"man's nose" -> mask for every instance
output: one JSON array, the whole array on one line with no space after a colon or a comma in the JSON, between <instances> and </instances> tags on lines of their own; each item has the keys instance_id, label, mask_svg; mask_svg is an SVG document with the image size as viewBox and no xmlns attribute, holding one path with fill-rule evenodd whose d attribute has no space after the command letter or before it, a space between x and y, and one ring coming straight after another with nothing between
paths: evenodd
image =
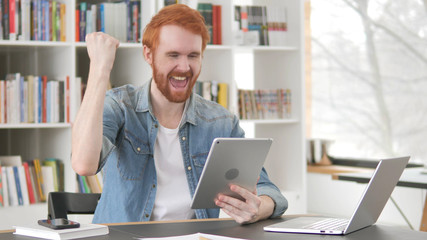
<instances>
[{"instance_id":1,"label":"man's nose","mask_svg":"<svg viewBox=\"0 0 427 240\"><path fill-rule=\"evenodd\" d=\"M188 57L181 57L178 62L177 70L179 70L181 72L185 72L190 70L190 67L189 62L187 58Z\"/></svg>"}]
</instances>

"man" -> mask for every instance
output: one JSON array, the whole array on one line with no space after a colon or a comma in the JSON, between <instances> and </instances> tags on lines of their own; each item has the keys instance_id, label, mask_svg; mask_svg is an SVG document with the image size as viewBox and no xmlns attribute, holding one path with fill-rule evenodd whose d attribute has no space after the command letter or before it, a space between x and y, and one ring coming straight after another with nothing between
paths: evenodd
<instances>
[{"instance_id":1,"label":"man","mask_svg":"<svg viewBox=\"0 0 427 240\"><path fill-rule=\"evenodd\" d=\"M88 52L91 62L86 93L72 129L72 167L79 175L92 175L104 167L104 189L94 217L94 222L124 222L200 218L214 218L219 216L219 209L190 209L191 197L194 193L213 139L217 137L244 137L244 133L238 124L238 118L218 104L205 100L196 94L192 94L192 89L200 73L203 52L210 37L199 12L184 5L177 4L163 8L146 27L143 36L143 51L145 59L153 69L153 79L139 88L128 85L113 89L106 93L110 75L119 41L103 33L91 33L86 38ZM287 207L287 202L275 185L271 183L263 168L255 193L235 185L230 186L231 190L241 195L245 202L225 195L219 195L215 202L219 208L242 224L282 215Z\"/></svg>"}]
</instances>

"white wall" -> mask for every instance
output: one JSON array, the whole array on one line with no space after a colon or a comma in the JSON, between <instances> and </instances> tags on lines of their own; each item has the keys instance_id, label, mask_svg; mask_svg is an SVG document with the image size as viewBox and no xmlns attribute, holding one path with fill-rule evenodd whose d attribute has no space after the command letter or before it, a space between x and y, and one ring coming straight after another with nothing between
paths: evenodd
<instances>
[{"instance_id":1,"label":"white wall","mask_svg":"<svg viewBox=\"0 0 427 240\"><path fill-rule=\"evenodd\" d=\"M330 174L307 173L307 191L308 213L313 213L331 216L344 217L350 218L367 184L359 184L354 182L333 180ZM403 187L396 187L392 196L408 219L415 230L419 230L426 194L426 190ZM378 223L383 224L400 226L405 228L409 228L404 219L392 202L389 200L380 217Z\"/></svg>"}]
</instances>

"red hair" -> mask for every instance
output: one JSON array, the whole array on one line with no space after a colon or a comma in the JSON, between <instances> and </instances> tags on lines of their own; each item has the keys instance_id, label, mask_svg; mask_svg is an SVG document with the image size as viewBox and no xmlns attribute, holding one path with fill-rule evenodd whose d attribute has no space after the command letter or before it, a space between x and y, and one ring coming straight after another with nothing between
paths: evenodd
<instances>
[{"instance_id":1,"label":"red hair","mask_svg":"<svg viewBox=\"0 0 427 240\"><path fill-rule=\"evenodd\" d=\"M209 41L209 34L207 29L205 23L204 19L198 11L191 8L186 5L182 4L174 4L165 7L160 10L156 15L152 17L151 21L147 24L144 30L142 42L144 46L145 45L153 51L156 49L159 41L160 30L162 26L169 25L174 25L182 27L187 30L202 37L202 52L205 50L206 46Z\"/></svg>"}]
</instances>

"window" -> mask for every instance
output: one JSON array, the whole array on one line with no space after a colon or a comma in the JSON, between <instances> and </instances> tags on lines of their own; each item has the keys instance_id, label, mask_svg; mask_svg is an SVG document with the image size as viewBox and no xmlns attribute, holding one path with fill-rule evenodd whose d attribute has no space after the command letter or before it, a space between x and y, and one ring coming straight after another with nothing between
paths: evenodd
<instances>
[{"instance_id":1,"label":"window","mask_svg":"<svg viewBox=\"0 0 427 240\"><path fill-rule=\"evenodd\" d=\"M427 0L396 1L392 0L311 0L311 90L311 137L334 140L329 149L329 155L343 157L377 159L383 157L410 155L413 162L423 162L427 165Z\"/></svg>"}]
</instances>

